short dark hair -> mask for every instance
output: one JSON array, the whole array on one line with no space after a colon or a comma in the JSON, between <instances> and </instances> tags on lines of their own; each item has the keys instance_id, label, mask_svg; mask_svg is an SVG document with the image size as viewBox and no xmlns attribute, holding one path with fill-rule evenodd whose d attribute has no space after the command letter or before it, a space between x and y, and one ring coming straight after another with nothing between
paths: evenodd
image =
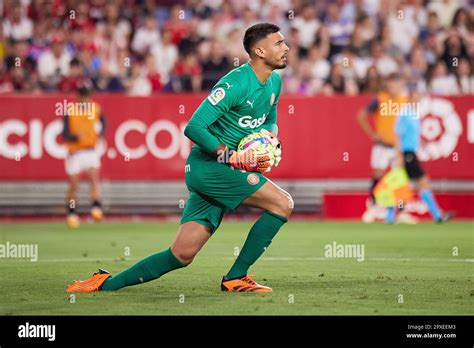
<instances>
[{"instance_id":1,"label":"short dark hair","mask_svg":"<svg viewBox=\"0 0 474 348\"><path fill-rule=\"evenodd\" d=\"M269 23L260 23L252 26L247 29L244 36L243 44L246 51L250 56L251 50L256 43L260 40L266 38L270 34L280 31L280 28L276 25Z\"/></svg>"},{"instance_id":2,"label":"short dark hair","mask_svg":"<svg viewBox=\"0 0 474 348\"><path fill-rule=\"evenodd\" d=\"M397 72L393 72L389 74L386 78L387 82L389 80L399 80L403 79L403 77L401 73Z\"/></svg>"},{"instance_id":3,"label":"short dark hair","mask_svg":"<svg viewBox=\"0 0 474 348\"><path fill-rule=\"evenodd\" d=\"M76 66L81 66L81 64L80 60L76 57L75 57L70 61L70 65L71 67Z\"/></svg>"}]
</instances>

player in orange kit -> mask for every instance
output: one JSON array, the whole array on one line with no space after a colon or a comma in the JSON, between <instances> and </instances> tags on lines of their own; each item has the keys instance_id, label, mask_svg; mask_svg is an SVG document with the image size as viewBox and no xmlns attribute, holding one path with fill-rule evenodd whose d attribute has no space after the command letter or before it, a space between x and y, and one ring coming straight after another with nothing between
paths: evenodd
<instances>
[{"instance_id":1,"label":"player in orange kit","mask_svg":"<svg viewBox=\"0 0 474 348\"><path fill-rule=\"evenodd\" d=\"M381 92L370 102L368 106L359 112L357 120L362 129L373 142L370 161L373 176L367 208L362 217L363 222L372 222L379 218L384 218L384 216L378 216L381 208L376 205L373 194L373 190L378 182L387 171L389 169L394 166L397 158L397 152L395 148L395 142L396 136L394 131L398 113L399 106L409 101L404 90L405 85L401 75L395 72L390 74L385 81L385 90ZM397 216L397 222L410 224L417 223L417 219L409 214L402 212ZM369 115L373 116L373 128L369 121Z\"/></svg>"},{"instance_id":2,"label":"player in orange kit","mask_svg":"<svg viewBox=\"0 0 474 348\"><path fill-rule=\"evenodd\" d=\"M77 89L78 96L75 103L68 103L67 112L64 116L64 121L63 136L68 150L68 154L65 160L65 170L68 176L69 184L67 194L67 223L70 228L77 228L79 225L79 218L76 212L77 204L77 191L81 174L85 173L90 181L91 216L95 221L99 221L103 219L103 212L101 204L100 179L99 171L100 169L100 156L97 150L97 146L100 139L104 134L106 126L105 118L98 104L94 102L90 99L90 95L92 86L87 82L82 82Z\"/></svg>"}]
</instances>

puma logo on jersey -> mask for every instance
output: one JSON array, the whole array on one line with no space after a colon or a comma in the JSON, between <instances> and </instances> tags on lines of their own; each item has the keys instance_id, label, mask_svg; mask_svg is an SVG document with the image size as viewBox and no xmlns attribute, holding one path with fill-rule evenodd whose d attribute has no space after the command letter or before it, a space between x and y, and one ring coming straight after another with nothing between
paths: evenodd
<instances>
[{"instance_id":1,"label":"puma logo on jersey","mask_svg":"<svg viewBox=\"0 0 474 348\"><path fill-rule=\"evenodd\" d=\"M253 105L254 101L247 100L246 103L250 105L253 110Z\"/></svg>"},{"instance_id":2,"label":"puma logo on jersey","mask_svg":"<svg viewBox=\"0 0 474 348\"><path fill-rule=\"evenodd\" d=\"M252 129L256 128L260 126L265 122L266 118L266 114L263 114L263 116L257 119L253 119L252 116L244 116L240 118L238 122L241 127L246 128L248 127Z\"/></svg>"}]
</instances>

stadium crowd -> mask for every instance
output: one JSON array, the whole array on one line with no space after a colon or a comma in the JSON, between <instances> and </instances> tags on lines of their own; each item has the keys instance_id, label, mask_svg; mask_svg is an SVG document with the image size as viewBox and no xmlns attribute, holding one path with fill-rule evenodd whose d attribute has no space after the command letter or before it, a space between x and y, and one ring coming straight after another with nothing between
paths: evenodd
<instances>
[{"instance_id":1,"label":"stadium crowd","mask_svg":"<svg viewBox=\"0 0 474 348\"><path fill-rule=\"evenodd\" d=\"M130 0L0 0L0 93L26 93L71 92L83 78L90 79L96 91L119 92L140 96L170 92L197 92L209 90L227 71L246 62L248 57L243 48L242 39L245 29L253 24L264 21L279 25L290 47L288 67L282 71L284 93L302 95L322 95L370 93L378 91L385 76L395 71L402 72L412 87L424 92L443 95L474 94L474 2L470 0L315 0L185 0L181 1L153 0L134 1Z\"/></svg>"}]
</instances>

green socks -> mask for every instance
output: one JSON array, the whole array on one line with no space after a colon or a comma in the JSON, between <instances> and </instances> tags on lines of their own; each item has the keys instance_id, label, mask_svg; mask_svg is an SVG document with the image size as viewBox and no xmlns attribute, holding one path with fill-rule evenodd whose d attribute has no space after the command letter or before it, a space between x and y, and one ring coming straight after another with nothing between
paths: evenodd
<instances>
[{"instance_id":1,"label":"green socks","mask_svg":"<svg viewBox=\"0 0 474 348\"><path fill-rule=\"evenodd\" d=\"M234 264L226 276L227 279L237 278L246 275L249 268L263 253L270 244L273 238L282 226L288 219L282 216L267 211L256 222L251 229L239 255ZM172 253L170 248L165 250L151 255L143 259L128 269L125 270L113 277L107 279L102 286L101 290L106 291L111 291L120 289L124 287L147 282L156 279L173 270L185 267Z\"/></svg>"},{"instance_id":2,"label":"green socks","mask_svg":"<svg viewBox=\"0 0 474 348\"><path fill-rule=\"evenodd\" d=\"M240 277L246 275L250 267L263 253L270 244L273 238L279 230L289 219L274 213L266 211L256 222L251 229L239 255L230 270L226 276L227 279L231 279Z\"/></svg>"},{"instance_id":3,"label":"green socks","mask_svg":"<svg viewBox=\"0 0 474 348\"><path fill-rule=\"evenodd\" d=\"M156 279L173 270L180 268L185 267L172 253L170 247L168 249L151 255L141 260L130 268L125 270L113 277L106 280L102 286L101 290L106 291L118 290L119 289L128 286L147 282Z\"/></svg>"}]
</instances>

